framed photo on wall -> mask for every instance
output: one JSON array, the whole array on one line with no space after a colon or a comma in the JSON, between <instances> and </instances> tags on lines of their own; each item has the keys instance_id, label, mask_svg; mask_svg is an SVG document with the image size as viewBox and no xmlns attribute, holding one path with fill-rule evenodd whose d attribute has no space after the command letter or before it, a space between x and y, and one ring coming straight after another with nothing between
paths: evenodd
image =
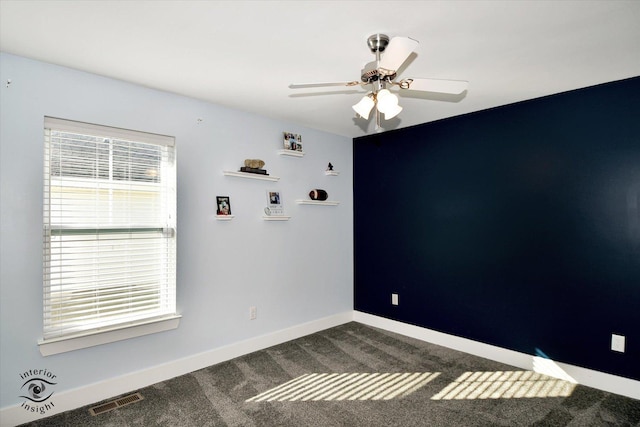
<instances>
[{"instance_id":1,"label":"framed photo on wall","mask_svg":"<svg viewBox=\"0 0 640 427\"><path fill-rule=\"evenodd\" d=\"M302 139L301 135L288 132L284 132L284 149L288 150L297 151L302 151Z\"/></svg>"},{"instance_id":2,"label":"framed photo on wall","mask_svg":"<svg viewBox=\"0 0 640 427\"><path fill-rule=\"evenodd\" d=\"M216 213L218 215L231 215L230 199L229 196L216 196L216 204L217 208Z\"/></svg>"},{"instance_id":3,"label":"framed photo on wall","mask_svg":"<svg viewBox=\"0 0 640 427\"><path fill-rule=\"evenodd\" d=\"M265 208L265 214L275 216L280 216L284 215L284 210L283 208L281 192L280 191L268 190L267 193L267 208Z\"/></svg>"}]
</instances>

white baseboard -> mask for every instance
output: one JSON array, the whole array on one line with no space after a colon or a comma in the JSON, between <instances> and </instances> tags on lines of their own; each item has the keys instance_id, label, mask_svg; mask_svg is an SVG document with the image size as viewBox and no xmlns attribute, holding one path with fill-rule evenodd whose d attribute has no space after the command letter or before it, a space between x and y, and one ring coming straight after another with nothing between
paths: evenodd
<instances>
[{"instance_id":1,"label":"white baseboard","mask_svg":"<svg viewBox=\"0 0 640 427\"><path fill-rule=\"evenodd\" d=\"M260 350L311 334L352 321L354 312L349 311L302 324L191 356L147 369L85 386L75 389L56 393L51 400L47 402L56 405L46 411L44 415L28 411L19 405L10 406L0 409L0 426L7 427L22 424L101 401L213 365L256 351Z\"/></svg>"},{"instance_id":2,"label":"white baseboard","mask_svg":"<svg viewBox=\"0 0 640 427\"><path fill-rule=\"evenodd\" d=\"M640 400L640 381L630 379L575 366L494 346L412 325L357 311L354 311L353 319L354 321L449 348L503 363L523 369L530 370L584 385L590 387Z\"/></svg>"}]
</instances>

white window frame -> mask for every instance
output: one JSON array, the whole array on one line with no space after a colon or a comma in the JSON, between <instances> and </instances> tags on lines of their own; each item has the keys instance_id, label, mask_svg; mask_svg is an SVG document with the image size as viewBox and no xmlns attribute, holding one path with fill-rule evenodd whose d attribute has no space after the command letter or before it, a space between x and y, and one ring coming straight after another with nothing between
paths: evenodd
<instances>
[{"instance_id":1,"label":"white window frame","mask_svg":"<svg viewBox=\"0 0 640 427\"><path fill-rule=\"evenodd\" d=\"M43 338L38 341L40 352L46 356L173 329L177 328L181 317L176 311L176 172L175 139L172 137L54 118L45 117L44 219L43 224L44 255L43 270ZM133 308L126 307L124 316L103 316L102 312L113 307L93 304L104 308L92 310L90 325L86 325L73 302L73 322L60 321L52 314L52 298L60 294L63 287L72 291L64 294L83 295L78 289L93 286L98 295L106 289L89 280L77 285L70 280L63 282L58 278L71 269L64 255L66 249L57 243L62 249L51 249L63 236L87 233L89 242L97 242L109 235L123 236L122 241L136 243L135 234L141 232L151 234L162 251L161 283L155 287L153 301L160 303L149 307L145 304L140 314ZM114 178L114 148L109 149L108 159L109 165L107 178L63 176L62 172L53 172L50 136L52 132L61 132L105 138L105 142L113 140L130 141L138 147L154 147L163 154L162 160L158 160L161 178L157 180ZM66 186L72 191L86 188L99 193L111 188L116 193L122 188L130 188L134 205L136 192L148 190L162 195L162 209L152 209L153 216L147 215L148 206L144 202L139 221L131 218L136 216L135 207L119 211L114 201L105 202L109 212L109 218L104 219L101 214L83 216L77 219L76 203L87 203L63 200L57 204L54 196L60 196L54 190ZM119 277L116 288L121 289L123 284L135 289L136 284L128 283L129 275L123 283ZM122 252L114 250L108 253L124 256ZM136 168L135 159L126 164ZM59 206L71 206L66 216L66 209ZM117 216L118 212L124 212L126 216Z\"/></svg>"}]
</instances>

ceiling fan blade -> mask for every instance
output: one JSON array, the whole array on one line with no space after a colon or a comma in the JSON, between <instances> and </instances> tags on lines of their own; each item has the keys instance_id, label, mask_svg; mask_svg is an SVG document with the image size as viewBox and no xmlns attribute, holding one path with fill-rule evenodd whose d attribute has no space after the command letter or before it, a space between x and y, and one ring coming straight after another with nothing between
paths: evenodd
<instances>
[{"instance_id":1,"label":"ceiling fan blade","mask_svg":"<svg viewBox=\"0 0 640 427\"><path fill-rule=\"evenodd\" d=\"M384 75L394 75L400 67L415 49L419 43L419 42L408 37L395 37L390 40L388 45L384 51L378 68L380 73Z\"/></svg>"},{"instance_id":2,"label":"ceiling fan blade","mask_svg":"<svg viewBox=\"0 0 640 427\"><path fill-rule=\"evenodd\" d=\"M416 78L412 79L406 78L397 83L401 89L443 93L450 94L460 94L466 90L467 90L469 82L460 80L429 79L423 78Z\"/></svg>"},{"instance_id":3,"label":"ceiling fan blade","mask_svg":"<svg viewBox=\"0 0 640 427\"><path fill-rule=\"evenodd\" d=\"M311 88L320 87L343 86L354 86L359 85L362 83L354 80L350 82L338 82L316 83L292 84L288 85L290 89Z\"/></svg>"}]
</instances>

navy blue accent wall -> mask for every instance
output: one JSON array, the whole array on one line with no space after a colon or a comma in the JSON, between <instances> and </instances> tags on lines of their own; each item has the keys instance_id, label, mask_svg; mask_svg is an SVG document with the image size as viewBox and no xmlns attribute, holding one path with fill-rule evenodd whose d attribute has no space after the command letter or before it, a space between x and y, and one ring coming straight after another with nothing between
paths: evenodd
<instances>
[{"instance_id":1,"label":"navy blue accent wall","mask_svg":"<svg viewBox=\"0 0 640 427\"><path fill-rule=\"evenodd\" d=\"M541 98L409 128L354 139L355 309L364 312L533 355L542 352L553 360L640 380L640 77ZM626 353L610 351L611 333L626 335ZM399 306L391 305L391 293L399 293Z\"/></svg>"}]
</instances>

